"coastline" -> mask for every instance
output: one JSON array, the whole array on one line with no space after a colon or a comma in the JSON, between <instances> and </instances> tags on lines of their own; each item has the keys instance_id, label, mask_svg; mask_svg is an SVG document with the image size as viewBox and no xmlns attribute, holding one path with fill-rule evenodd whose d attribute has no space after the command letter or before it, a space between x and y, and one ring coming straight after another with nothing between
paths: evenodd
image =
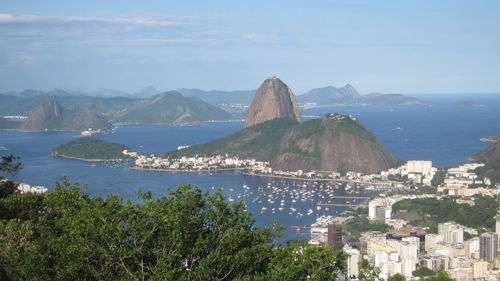
<instances>
[{"instance_id":1,"label":"coastline","mask_svg":"<svg viewBox=\"0 0 500 281\"><path fill-rule=\"evenodd\" d=\"M250 173L246 172L242 172L242 175L272 178L275 178L291 180L310 181L333 182L353 183L360 184L372 185L383 186L387 186L400 183L398 182L389 181L387 182L369 182L356 180L340 179L326 179L322 178L318 179L310 178L304 178L288 176L273 175L259 174ZM172 169L150 168L146 168L134 166L130 166L129 169L134 170L152 171L161 172L170 172L177 173L175 172L188 173L208 173L226 171L243 171L248 169L246 168L227 168L208 170L190 170Z\"/></svg>"},{"instance_id":2,"label":"coastline","mask_svg":"<svg viewBox=\"0 0 500 281\"><path fill-rule=\"evenodd\" d=\"M174 172L197 173L208 173L224 171L237 171L246 170L246 168L223 168L219 169L203 170L190 170L172 169L152 168L146 168L135 166L130 166L129 169L134 170L154 171L161 172Z\"/></svg>"},{"instance_id":3,"label":"coastline","mask_svg":"<svg viewBox=\"0 0 500 281\"><path fill-rule=\"evenodd\" d=\"M499 140L491 139L486 137L484 138L480 138L480 141L484 142L488 142L495 143Z\"/></svg>"},{"instance_id":4,"label":"coastline","mask_svg":"<svg viewBox=\"0 0 500 281\"><path fill-rule=\"evenodd\" d=\"M123 162L129 161L130 160L122 159L89 159L74 157L62 155L56 154L50 154L54 157L58 157L71 159L84 161L89 162L108 162L112 161Z\"/></svg>"}]
</instances>

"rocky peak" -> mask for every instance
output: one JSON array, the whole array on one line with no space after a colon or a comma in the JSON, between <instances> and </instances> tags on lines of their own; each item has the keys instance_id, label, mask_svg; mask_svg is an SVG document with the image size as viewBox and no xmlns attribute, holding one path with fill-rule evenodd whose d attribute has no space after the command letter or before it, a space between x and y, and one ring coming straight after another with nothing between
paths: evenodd
<instances>
[{"instance_id":1,"label":"rocky peak","mask_svg":"<svg viewBox=\"0 0 500 281\"><path fill-rule=\"evenodd\" d=\"M277 118L286 118L296 120L300 122L300 116L299 107L294 95L290 88L282 81L274 75L273 77L266 79L257 91L248 112L247 118L245 122L245 127L249 127Z\"/></svg>"},{"instance_id":2,"label":"rocky peak","mask_svg":"<svg viewBox=\"0 0 500 281\"><path fill-rule=\"evenodd\" d=\"M358 91L350 84L346 84L343 88L339 89L345 94L343 95L348 96L354 98L360 97L360 95Z\"/></svg>"},{"instance_id":3,"label":"rocky peak","mask_svg":"<svg viewBox=\"0 0 500 281\"><path fill-rule=\"evenodd\" d=\"M44 104L34 111L22 125L20 129L26 131L35 131L44 130L49 121L62 115L63 109L61 105L55 100L51 100Z\"/></svg>"}]
</instances>

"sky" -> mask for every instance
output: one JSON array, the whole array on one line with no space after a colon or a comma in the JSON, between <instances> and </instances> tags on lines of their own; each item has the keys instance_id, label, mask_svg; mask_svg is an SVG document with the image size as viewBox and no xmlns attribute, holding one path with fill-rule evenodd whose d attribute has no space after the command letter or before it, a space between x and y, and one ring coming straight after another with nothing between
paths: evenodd
<instances>
[{"instance_id":1,"label":"sky","mask_svg":"<svg viewBox=\"0 0 500 281\"><path fill-rule=\"evenodd\" d=\"M83 91L110 89L133 92L150 85L160 90L187 88L230 90L256 89L266 78L276 75L291 87L297 95L312 89L332 85L338 87L350 83L362 93L378 92L391 93L500 93L500 1L420 0L367 1L357 0L217 1L165 1L88 0L84 1L50 0L1 0L0 5L0 92L34 89L47 90L59 87Z\"/></svg>"}]
</instances>

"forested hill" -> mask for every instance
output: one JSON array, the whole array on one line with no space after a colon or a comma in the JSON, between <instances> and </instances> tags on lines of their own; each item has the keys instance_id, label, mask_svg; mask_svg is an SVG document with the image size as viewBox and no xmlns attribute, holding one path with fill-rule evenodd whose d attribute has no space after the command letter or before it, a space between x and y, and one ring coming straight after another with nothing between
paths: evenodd
<instances>
[{"instance_id":1,"label":"forested hill","mask_svg":"<svg viewBox=\"0 0 500 281\"><path fill-rule=\"evenodd\" d=\"M166 156L175 157L201 155L220 155L227 154L244 158L270 162L272 168L286 171L305 170L327 171L326 170L342 172L353 171L367 174L380 172L396 166L398 162L383 146L354 116L335 114L328 114L324 118L311 120L301 123L289 118L279 118L246 128L230 136L207 143L167 153Z\"/></svg>"},{"instance_id":2,"label":"forested hill","mask_svg":"<svg viewBox=\"0 0 500 281\"><path fill-rule=\"evenodd\" d=\"M130 148L120 144L107 142L96 138L88 137L84 137L61 145L57 147L52 151L52 155L61 157L74 158L83 160L94 161L117 160L128 160L132 158L127 155L123 154L123 150Z\"/></svg>"},{"instance_id":3,"label":"forested hill","mask_svg":"<svg viewBox=\"0 0 500 281\"><path fill-rule=\"evenodd\" d=\"M476 173L478 174L481 179L489 178L493 184L500 184L500 142L497 141L489 146L483 150L475 154L471 157L473 161L483 163L486 165L476 169Z\"/></svg>"},{"instance_id":4,"label":"forested hill","mask_svg":"<svg viewBox=\"0 0 500 281\"><path fill-rule=\"evenodd\" d=\"M203 121L216 120L227 120L231 119L231 115L225 111L215 106L204 102L200 99L195 97L185 97L176 91L172 91L157 95L145 100L141 100L125 111L115 114L113 121L119 123L135 124L156 123L179 124L198 123Z\"/></svg>"}]
</instances>

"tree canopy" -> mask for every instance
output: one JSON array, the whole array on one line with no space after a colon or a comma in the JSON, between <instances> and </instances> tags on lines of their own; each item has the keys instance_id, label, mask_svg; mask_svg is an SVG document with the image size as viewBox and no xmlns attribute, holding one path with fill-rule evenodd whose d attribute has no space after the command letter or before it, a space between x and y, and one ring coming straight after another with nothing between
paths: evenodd
<instances>
[{"instance_id":1,"label":"tree canopy","mask_svg":"<svg viewBox=\"0 0 500 281\"><path fill-rule=\"evenodd\" d=\"M275 246L274 242L283 227L255 228L253 219L242 202L228 203L220 193L209 194L189 185L182 185L160 197L152 199L150 192L138 192L142 203L135 204L116 195L106 197L92 196L84 192L85 187L77 183L72 184L64 178L55 187L55 191L43 194L25 194L13 193L0 200L0 280L307 280L335 280L346 271L346 255L342 252L334 252L327 246Z\"/></svg>"}]
</instances>

